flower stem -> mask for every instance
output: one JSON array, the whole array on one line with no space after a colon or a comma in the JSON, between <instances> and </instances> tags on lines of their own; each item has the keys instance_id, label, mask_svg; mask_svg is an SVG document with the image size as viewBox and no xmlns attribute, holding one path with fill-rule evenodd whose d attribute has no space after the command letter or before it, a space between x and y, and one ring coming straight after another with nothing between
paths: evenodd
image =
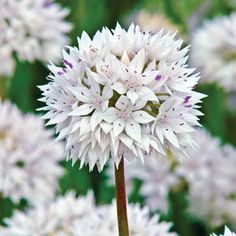
<instances>
[{"instance_id":1,"label":"flower stem","mask_svg":"<svg viewBox=\"0 0 236 236\"><path fill-rule=\"evenodd\" d=\"M126 196L125 186L124 169L124 159L122 158L117 169L115 165L115 172L116 192L116 196L117 210L118 226L119 232L119 236L129 236L128 219L127 215Z\"/></svg>"},{"instance_id":2,"label":"flower stem","mask_svg":"<svg viewBox=\"0 0 236 236\"><path fill-rule=\"evenodd\" d=\"M3 100L7 98L8 92L10 86L11 78L7 78L0 75L0 100Z\"/></svg>"}]
</instances>

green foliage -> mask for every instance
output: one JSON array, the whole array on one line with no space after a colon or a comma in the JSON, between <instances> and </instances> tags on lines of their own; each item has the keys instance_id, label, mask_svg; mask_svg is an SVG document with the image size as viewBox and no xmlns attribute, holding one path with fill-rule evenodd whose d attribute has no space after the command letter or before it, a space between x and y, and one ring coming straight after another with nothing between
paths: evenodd
<instances>
[{"instance_id":1,"label":"green foliage","mask_svg":"<svg viewBox=\"0 0 236 236\"><path fill-rule=\"evenodd\" d=\"M202 121L205 127L209 129L213 135L218 136L219 136L223 139L225 139L226 131L226 120L225 114L226 104L226 95L223 89L218 87L216 84L207 84L209 85L204 84L206 85L200 87L199 90L203 93L208 95L208 97L204 99L204 101L202 105L202 110L204 114Z\"/></svg>"},{"instance_id":2,"label":"green foliage","mask_svg":"<svg viewBox=\"0 0 236 236\"><path fill-rule=\"evenodd\" d=\"M79 169L79 163L76 163L73 167L71 161L65 162L67 161L63 162L63 166L65 167L65 172L64 176L60 179L60 184L59 182L60 188L60 192L63 194L68 191L71 190L75 191L78 195L82 194L83 195L87 193L88 189L92 188L91 187L91 180L89 174L89 172L87 168Z\"/></svg>"}]
</instances>

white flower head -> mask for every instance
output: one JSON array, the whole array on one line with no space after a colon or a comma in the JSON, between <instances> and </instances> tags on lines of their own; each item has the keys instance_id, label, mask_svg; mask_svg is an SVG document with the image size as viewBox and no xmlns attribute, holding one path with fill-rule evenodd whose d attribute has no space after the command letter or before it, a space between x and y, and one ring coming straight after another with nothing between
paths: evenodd
<instances>
[{"instance_id":1,"label":"white flower head","mask_svg":"<svg viewBox=\"0 0 236 236\"><path fill-rule=\"evenodd\" d=\"M75 225L74 232L73 236L80 236L84 235L89 236L109 236L111 235L118 236L118 230L117 219L116 206L114 200L111 205L106 205L102 207L98 207L94 215L90 216L90 218L84 218L83 221L79 222ZM127 212L128 210L129 228L130 236L147 236L145 235L152 236L160 235L165 236L176 236L176 233L169 232L172 224L164 222L159 222L159 215L155 215L150 218L150 213L147 207L142 208L138 205L132 205L132 204L128 206Z\"/></svg>"},{"instance_id":2,"label":"white flower head","mask_svg":"<svg viewBox=\"0 0 236 236\"><path fill-rule=\"evenodd\" d=\"M95 207L92 192L88 193L87 196L78 198L75 197L75 193L70 192L63 196L59 197L54 201L38 205L30 209L25 212L16 211L12 217L13 218L5 219L6 227L0 227L0 234L3 236L11 235L18 236L26 235L37 236L49 236L53 235L60 236L72 236L74 224L77 220L78 223L84 219L82 218L89 217L95 211Z\"/></svg>"},{"instance_id":3,"label":"white flower head","mask_svg":"<svg viewBox=\"0 0 236 236\"><path fill-rule=\"evenodd\" d=\"M44 62L48 62L48 60L55 61L59 59L61 52L61 48L68 43L68 39L66 35L71 29L71 24L65 21L64 18L68 15L69 11L60 7L54 0L0 0L0 56L0 74L8 76L12 74L15 66L14 55L15 52L21 60L35 61L33 60L40 60Z\"/></svg>"},{"instance_id":4,"label":"white flower head","mask_svg":"<svg viewBox=\"0 0 236 236\"><path fill-rule=\"evenodd\" d=\"M188 48L181 49L182 41L174 39L174 35L165 34L161 31L156 34L142 32L139 27L132 24L126 32L118 23L116 28L111 31L105 27L91 39L84 31L78 41L79 47L69 47L67 51L63 51L63 59L64 65L60 67L50 64L49 68L52 72L48 77L50 83L40 87L43 95L41 101L47 103L43 109L48 113L43 117L49 120L48 124L54 124L59 135L58 140L64 139L66 143L66 152L70 160L81 160L81 166L88 163L91 171L96 164L100 171L111 156L117 166L122 156L128 159L140 158L144 162L146 156L164 155L167 150L171 150L180 158L186 156L185 147L189 146L194 147L195 145L192 135L194 131L194 126L199 125L197 116L201 115L198 104L205 95L192 91L199 78L197 74L193 74L194 70L186 65Z\"/></svg>"},{"instance_id":5,"label":"white flower head","mask_svg":"<svg viewBox=\"0 0 236 236\"><path fill-rule=\"evenodd\" d=\"M194 66L199 68L203 78L201 81L204 82L216 82L228 91L235 91L236 89L235 81L236 75L235 67L236 65L236 33L235 29L236 23L236 14L234 13L229 16L223 16L215 18L216 19L206 21L201 28L200 28L194 33L192 41L191 57L191 61Z\"/></svg>"},{"instance_id":6,"label":"white flower head","mask_svg":"<svg viewBox=\"0 0 236 236\"><path fill-rule=\"evenodd\" d=\"M205 220L213 226L220 226L226 223L234 224L236 217L236 200L235 196L236 192L236 175L235 171L236 159L236 149L227 145L221 146L220 141L217 139L212 137L204 130L198 130L197 141L199 148L196 152L190 151L189 155L191 158L178 165L175 170L176 174L185 179L188 184L189 192L189 210L195 215Z\"/></svg>"},{"instance_id":7,"label":"white flower head","mask_svg":"<svg viewBox=\"0 0 236 236\"><path fill-rule=\"evenodd\" d=\"M225 230L223 235L222 234L218 236L235 236L236 236L236 233L230 231L230 229L226 226L225 225ZM217 236L216 234L212 234L212 236Z\"/></svg>"},{"instance_id":8,"label":"white flower head","mask_svg":"<svg viewBox=\"0 0 236 236\"><path fill-rule=\"evenodd\" d=\"M14 201L18 201L21 199L25 199L34 204L39 202L46 201L54 196L57 189L57 183L58 179L63 173L63 168L58 164L63 158L63 150L60 143L55 144L54 140L52 138L52 131L44 129L44 125L41 119L33 115L24 115L13 105L9 102L0 102L0 185L0 191L5 197L9 197Z\"/></svg>"}]
</instances>

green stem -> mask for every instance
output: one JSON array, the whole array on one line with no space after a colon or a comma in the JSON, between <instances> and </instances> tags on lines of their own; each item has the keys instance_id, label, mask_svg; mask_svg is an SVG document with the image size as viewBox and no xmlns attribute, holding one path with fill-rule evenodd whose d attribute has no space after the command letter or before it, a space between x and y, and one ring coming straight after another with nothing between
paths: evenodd
<instances>
[{"instance_id":1,"label":"green stem","mask_svg":"<svg viewBox=\"0 0 236 236\"><path fill-rule=\"evenodd\" d=\"M6 77L0 76L0 100L2 100L6 99L8 94L8 90L10 86L11 79L10 77L8 78Z\"/></svg>"},{"instance_id":2,"label":"green stem","mask_svg":"<svg viewBox=\"0 0 236 236\"><path fill-rule=\"evenodd\" d=\"M127 218L126 194L125 187L124 168L124 161L123 156L119 164L118 169L117 169L115 165L115 172L116 192L116 196L117 210L118 226L119 232L119 236L129 236L128 217Z\"/></svg>"}]
</instances>

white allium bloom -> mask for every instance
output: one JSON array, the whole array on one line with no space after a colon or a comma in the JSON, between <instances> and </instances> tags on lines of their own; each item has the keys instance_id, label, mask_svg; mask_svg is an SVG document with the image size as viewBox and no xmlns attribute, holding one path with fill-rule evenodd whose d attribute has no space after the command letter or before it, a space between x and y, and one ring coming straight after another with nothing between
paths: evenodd
<instances>
[{"instance_id":1,"label":"white allium bloom","mask_svg":"<svg viewBox=\"0 0 236 236\"><path fill-rule=\"evenodd\" d=\"M231 232L229 228L225 226L225 230L223 235L218 235L221 236L236 236L236 233L232 232ZM218 236L216 234L212 234L212 236Z\"/></svg>"},{"instance_id":2,"label":"white allium bloom","mask_svg":"<svg viewBox=\"0 0 236 236\"><path fill-rule=\"evenodd\" d=\"M63 168L58 164L63 158L63 149L60 143L56 144L52 137L52 131L44 129L44 125L41 119L33 115L23 114L13 105L9 102L5 101L6 102L0 102L0 181L0 191L5 197L9 197L14 201L18 201L23 198L28 200L31 203L35 203L48 200L48 199L53 197L57 187L58 178L63 175Z\"/></svg>"},{"instance_id":3,"label":"white allium bloom","mask_svg":"<svg viewBox=\"0 0 236 236\"><path fill-rule=\"evenodd\" d=\"M13 216L13 217L5 220L7 227L0 228L0 232L1 236L42 236L73 236L73 224L77 221L79 225L83 218L88 217L95 211L93 196L91 193L84 197L76 198L74 192L69 192L64 196L58 197L57 201L50 202L43 204L38 205L31 209L25 212L16 211Z\"/></svg>"},{"instance_id":4,"label":"white allium bloom","mask_svg":"<svg viewBox=\"0 0 236 236\"><path fill-rule=\"evenodd\" d=\"M140 194L144 197L145 204L153 211L167 212L168 208L168 195L171 187L176 186L179 181L176 174L171 170L171 162L169 159L162 157L158 158L150 158L146 159L144 165L140 161L136 161L131 163L125 162L125 170L126 186L128 194L132 193L134 186L134 180L140 180L141 182ZM111 184L114 185L115 180L114 179L114 167L111 165L113 168L109 168L107 172L110 178L109 179Z\"/></svg>"},{"instance_id":5,"label":"white allium bloom","mask_svg":"<svg viewBox=\"0 0 236 236\"><path fill-rule=\"evenodd\" d=\"M48 111L44 118L49 120L48 124L55 124L57 133L59 133L58 140L64 139L66 143L66 152L69 159L81 161L81 166L88 164L91 171L97 165L100 172L110 156L117 165L123 156L128 159L140 158L143 162L147 156L164 155L167 150L174 152L179 159L187 155L185 151L186 146L194 147L195 143L193 138L194 126L199 125L198 116L202 114L198 110L198 104L205 95L192 91L199 78L198 74L193 74L194 70L186 65L188 48L181 49L182 41L174 39L174 35L165 34L161 31L156 34L142 32L139 27L132 24L126 32L118 23L113 31L105 28L97 32L92 39L84 31L78 41L79 46L73 48L69 47L68 51L63 51L64 66L58 67L53 64L48 66L52 73L48 76L49 84L39 87L43 92L42 100L47 106L41 109Z\"/></svg>"},{"instance_id":6,"label":"white allium bloom","mask_svg":"<svg viewBox=\"0 0 236 236\"><path fill-rule=\"evenodd\" d=\"M215 19L206 21L203 26L196 31L193 36L192 42L191 57L191 61L193 65L199 68L203 77L202 82L216 82L228 91L236 91L236 85L235 81L236 76L236 72L235 68L236 64L236 32L235 28L236 24L236 14L234 13L229 16L224 16L215 18Z\"/></svg>"},{"instance_id":7,"label":"white allium bloom","mask_svg":"<svg viewBox=\"0 0 236 236\"><path fill-rule=\"evenodd\" d=\"M25 60L32 61L37 59L47 63L49 59L56 62L59 58L61 53L61 48L68 43L68 39L66 35L71 29L71 25L63 19L69 14L68 9L64 9L52 0L0 0L0 73L7 76L13 73L15 64L13 55L15 52L21 60Z\"/></svg>"},{"instance_id":8,"label":"white allium bloom","mask_svg":"<svg viewBox=\"0 0 236 236\"><path fill-rule=\"evenodd\" d=\"M191 158L176 167L176 173L187 181L189 188L190 211L208 222L214 226L219 226L225 223L230 223L234 224L236 220L236 200L235 196L236 192L236 174L235 170L236 162L236 151L233 147L225 145L226 146L221 146L219 140L211 137L205 130L199 130L199 133L197 137L197 141L200 147L197 152L190 152Z\"/></svg>"},{"instance_id":9,"label":"white allium bloom","mask_svg":"<svg viewBox=\"0 0 236 236\"><path fill-rule=\"evenodd\" d=\"M110 205L108 205L98 208L94 215L90 217L86 218L77 224L75 225L74 232L74 236L80 236L84 235L89 236L118 236L117 215L115 201ZM158 235L165 236L176 236L176 233L169 232L171 224L164 222L159 222L159 215L155 215L150 218L150 213L147 207L142 208L138 205L133 205L129 205L127 210L128 212L129 228L130 236L154 236Z\"/></svg>"}]
</instances>

